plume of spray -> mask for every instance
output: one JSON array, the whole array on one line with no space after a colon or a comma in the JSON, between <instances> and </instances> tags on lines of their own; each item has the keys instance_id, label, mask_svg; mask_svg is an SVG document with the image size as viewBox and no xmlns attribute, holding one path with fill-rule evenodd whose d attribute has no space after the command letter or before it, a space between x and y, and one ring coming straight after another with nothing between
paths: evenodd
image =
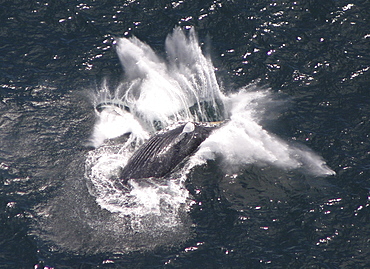
<instances>
[{"instance_id":1,"label":"plume of spray","mask_svg":"<svg viewBox=\"0 0 370 269\"><path fill-rule=\"evenodd\" d=\"M264 129L260 119L264 105L272 94L268 89L262 89L253 84L231 94L221 92L211 60L204 56L193 29L187 35L178 27L167 38L165 44L167 59L162 59L146 44L134 37L117 39L117 53L125 71L125 81L111 93L105 84L96 96L96 105L104 105L103 109L96 110L98 118L91 137L92 144L97 148L89 153L86 163L86 176L92 184L91 191L99 205L113 213L130 217L133 227L147 227L145 219L148 214L161 216L158 227L174 227L180 223L179 212L187 208L188 193L184 185L186 174L195 165L201 164L218 156L222 156L224 168L239 168L246 164L268 164L284 169L304 168L314 175L329 175L334 173L317 154L308 149L296 146L281 139ZM202 143L199 149L184 167L180 176L174 173L168 183L144 180L129 180L132 188L126 195L113 184L111 178L115 176L119 167L124 165L135 150L154 132L178 122L223 120L227 117L227 122ZM130 132L128 140L122 144L106 143L105 141Z\"/></svg>"},{"instance_id":2,"label":"plume of spray","mask_svg":"<svg viewBox=\"0 0 370 269\"><path fill-rule=\"evenodd\" d=\"M203 142L195 157L201 160L213 159L217 156L222 156L225 170L236 170L246 164L273 165L285 169L295 169L300 168L311 174L318 176L332 175L335 174L326 164L322 158L309 149L302 146L296 146L283 140L264 129L260 122L266 101L273 94L268 90L259 88L255 85L249 85L236 93L228 95L223 98L226 108L230 116L230 120L221 128L212 134L207 140Z\"/></svg>"},{"instance_id":3,"label":"plume of spray","mask_svg":"<svg viewBox=\"0 0 370 269\"><path fill-rule=\"evenodd\" d=\"M281 139L265 130L260 122L263 106L272 94L268 89L262 89L254 85L249 85L232 94L223 94L219 87L211 60L204 56L193 29L186 35L181 28L175 28L172 34L167 37L165 44L167 59L160 59L150 47L135 37L117 39L117 53L125 71L125 81L111 94L104 84L97 97L97 103L117 104L99 112L92 139L97 147L107 138L113 138L126 133L131 133L129 142L122 146L118 154L122 154L120 163L114 164L123 166L130 155L149 135L159 128L163 128L178 121L223 120L226 114L229 118L228 122L210 136L201 146L199 150L190 160L194 165L202 163L217 156L222 156L225 168L237 168L246 164L269 164L285 169L303 168L315 175L329 175L334 173L325 163L322 158L310 150L303 147L298 147ZM132 141L137 142L132 150ZM124 107L128 107L130 112L125 111Z\"/></svg>"}]
</instances>

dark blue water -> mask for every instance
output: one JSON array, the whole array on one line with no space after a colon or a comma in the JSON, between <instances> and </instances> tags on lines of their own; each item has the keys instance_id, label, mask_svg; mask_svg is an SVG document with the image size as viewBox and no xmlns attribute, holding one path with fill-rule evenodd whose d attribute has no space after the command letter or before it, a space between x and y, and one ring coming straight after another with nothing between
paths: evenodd
<instances>
[{"instance_id":1,"label":"dark blue water","mask_svg":"<svg viewBox=\"0 0 370 269\"><path fill-rule=\"evenodd\" d=\"M163 268L369 268L370 242L369 190L370 186L369 100L370 70L370 3L366 1L172 1L2 1L0 7L0 129L0 206L0 268ZM187 187L196 202L189 213L193 236L172 244L168 242L153 249L130 251L109 250L110 241L93 246L87 237L93 236L87 227L75 227L87 215L104 219L104 215L85 190L84 165L86 150L82 146L90 134L94 121L94 111L88 96L107 76L112 86L124 76L113 45L114 38L134 35L151 46L160 55L164 55L164 40L175 26L195 27L205 53L210 54L225 92L231 92L254 81L285 97L284 107L274 111L279 117L265 118L264 127L281 138L307 146L322 156L337 175L324 178L316 178L303 173L253 165L244 166L234 181L226 177L216 160L197 168L189 175ZM38 209L57 197L52 211L58 217L50 225L61 224L52 237L35 228L40 221L37 216ZM72 245L79 245L79 251L65 250ZM76 241L62 239L71 232Z\"/></svg>"}]
</instances>

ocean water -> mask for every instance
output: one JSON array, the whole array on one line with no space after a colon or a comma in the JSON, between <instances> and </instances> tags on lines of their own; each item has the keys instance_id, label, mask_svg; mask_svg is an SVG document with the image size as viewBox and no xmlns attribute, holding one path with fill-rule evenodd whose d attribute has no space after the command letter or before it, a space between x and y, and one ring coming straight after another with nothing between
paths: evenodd
<instances>
[{"instance_id":1,"label":"ocean water","mask_svg":"<svg viewBox=\"0 0 370 269\"><path fill-rule=\"evenodd\" d=\"M185 1L2 1L0 7L0 64L1 68L0 113L0 206L0 268L370 268L369 197L369 80L370 4L366 1ZM110 181L136 148L157 130L184 121L226 120L203 144L198 151L165 179L130 180L130 191L118 190ZM94 106L106 103L106 108L99 112ZM132 133L131 137L121 136L128 131Z\"/></svg>"}]
</instances>

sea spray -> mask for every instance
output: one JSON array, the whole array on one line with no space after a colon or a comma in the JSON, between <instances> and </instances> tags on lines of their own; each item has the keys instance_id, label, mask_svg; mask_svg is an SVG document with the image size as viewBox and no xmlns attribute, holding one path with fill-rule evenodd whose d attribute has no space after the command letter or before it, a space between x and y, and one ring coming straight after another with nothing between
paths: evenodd
<instances>
[{"instance_id":1,"label":"sea spray","mask_svg":"<svg viewBox=\"0 0 370 269\"><path fill-rule=\"evenodd\" d=\"M297 169L304 169L318 176L329 175L335 173L326 166L322 158L310 150L283 140L264 129L262 121L264 111L271 101L274 94L253 84L228 94L226 90L222 92L217 81L211 60L204 56L193 29L187 34L178 27L166 38L167 59L162 59L146 44L134 37L117 39L117 52L125 72L125 80L114 90L109 90L105 84L96 95L95 101L97 120L90 140L96 148L88 153L86 161L86 175L90 192L100 207L110 212L109 218L114 225L114 232L122 238L127 240L127 246L142 245L148 242L147 238L155 237L158 243L170 240L183 239L188 235L188 218L184 218L192 202L189 194L184 185L188 174L195 166L204 164L210 159L220 157L225 173L240 171L249 164L274 166L282 170ZM215 121L226 120L224 124L202 143L197 153L191 157L180 167L165 179L151 179L129 180L127 188L121 189L115 184L119 167L123 167L135 150L150 136L159 130L180 122L193 121ZM95 220L93 225L108 234L110 228L103 225L103 221ZM167 233L172 234L171 239L158 240ZM114 140L125 134L123 141ZM136 236L145 234L146 239Z\"/></svg>"},{"instance_id":2,"label":"sea spray","mask_svg":"<svg viewBox=\"0 0 370 269\"><path fill-rule=\"evenodd\" d=\"M268 89L262 89L254 84L247 86L232 94L222 93L218 84L211 60L204 56L192 29L187 36L179 27L166 38L167 59L160 59L150 47L136 38L122 38L117 41L117 52L125 71L125 81L112 93L104 86L98 94L96 100L106 104L106 108L97 112L98 118L92 137L96 145L107 139L130 133L129 142L113 147L109 143L89 153L86 170L91 172L88 177L93 183L96 190L98 203L113 212L140 214L140 210L131 204L142 205L142 214L148 214L146 198L135 191L138 186L132 181L133 193L128 196L136 202L131 203L125 200L126 196L112 185L112 189L108 188L119 166L124 166L127 160L146 138L159 128L164 128L179 121L222 120L228 115L227 123L217 130L205 141L186 167L187 172L194 166L221 155L225 170L236 170L247 164L271 165L285 169L303 168L315 175L329 175L333 173L321 158L310 150L295 146L264 129L261 120L266 105L270 103L273 95ZM160 213L160 203L155 201L148 211ZM150 193L151 201L164 199L159 195ZM186 199L186 195L181 193L182 198L178 208ZM178 183L183 184L186 178L182 178ZM176 192L168 191L176 197Z\"/></svg>"},{"instance_id":3,"label":"sea spray","mask_svg":"<svg viewBox=\"0 0 370 269\"><path fill-rule=\"evenodd\" d=\"M272 93L269 90L260 88L255 85L249 85L238 92L224 97L224 102L230 116L230 120L221 128L213 133L201 146L194 158L207 159L213 159L217 156L221 156L223 161L223 166L228 173L238 169L247 164L256 164L262 166L267 164L276 166L282 169L293 169L302 168L307 172L316 176L325 175L331 175L335 173L325 164L322 158L307 148L287 142L264 129L260 122L263 117L264 105L270 102Z\"/></svg>"},{"instance_id":4,"label":"sea spray","mask_svg":"<svg viewBox=\"0 0 370 269\"><path fill-rule=\"evenodd\" d=\"M90 138L91 144L97 148L89 152L86 161L86 175L90 192L95 198L100 207L126 220L125 224L130 226L132 231L157 233L183 227L184 215L188 210L191 203L188 192L184 185L186 177L192 166L187 165L182 172L177 173L166 179L152 179L130 180L128 189L117 188L116 184L118 168L124 165L133 153L148 136L161 129L171 126L177 122L222 120L225 118L221 92L218 85L211 60L203 55L195 34L193 30L187 35L178 27L166 40L167 61L160 59L149 46L134 37L128 39L124 38L117 40L117 52L125 72L125 80L114 91L110 91L105 81L95 96L94 103L96 110L97 120ZM130 133L120 144L114 138ZM150 220L155 218L156 225L150 225Z\"/></svg>"}]
</instances>

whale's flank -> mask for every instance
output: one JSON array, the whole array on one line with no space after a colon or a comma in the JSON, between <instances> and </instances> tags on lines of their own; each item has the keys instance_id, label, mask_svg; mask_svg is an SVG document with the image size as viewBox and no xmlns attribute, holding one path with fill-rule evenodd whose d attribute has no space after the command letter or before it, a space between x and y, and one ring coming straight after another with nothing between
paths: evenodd
<instances>
[{"instance_id":1,"label":"whale's flank","mask_svg":"<svg viewBox=\"0 0 370 269\"><path fill-rule=\"evenodd\" d=\"M126 184L129 179L134 179L154 177L159 178L164 176L170 172L188 156L195 152L201 143L208 137L210 133L215 127L206 126L201 124L187 123L188 124L183 124L171 130L163 131L158 133L153 136L136 151L126 164L124 168L121 169L119 177L122 183Z\"/></svg>"}]
</instances>

